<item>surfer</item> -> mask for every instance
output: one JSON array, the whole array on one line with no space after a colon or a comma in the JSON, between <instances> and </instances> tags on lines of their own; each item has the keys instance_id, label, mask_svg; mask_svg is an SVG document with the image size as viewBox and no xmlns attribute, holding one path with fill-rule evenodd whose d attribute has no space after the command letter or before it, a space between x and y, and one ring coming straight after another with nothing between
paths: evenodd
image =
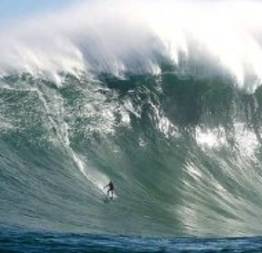
<instances>
[{"instance_id":1,"label":"surfer","mask_svg":"<svg viewBox=\"0 0 262 253\"><path fill-rule=\"evenodd\" d=\"M111 191L111 199L113 199L114 187L113 183L112 182L111 180L109 183L109 184L104 187L105 188L103 189L108 188L107 193L108 198L109 196Z\"/></svg>"}]
</instances>

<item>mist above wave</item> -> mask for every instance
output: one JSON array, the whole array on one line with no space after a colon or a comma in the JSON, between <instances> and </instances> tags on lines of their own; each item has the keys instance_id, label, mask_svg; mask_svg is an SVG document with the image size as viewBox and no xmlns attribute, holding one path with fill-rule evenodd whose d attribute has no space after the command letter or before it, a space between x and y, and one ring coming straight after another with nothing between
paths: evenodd
<instances>
[{"instance_id":1,"label":"mist above wave","mask_svg":"<svg viewBox=\"0 0 262 253\"><path fill-rule=\"evenodd\" d=\"M2 52L0 63L0 72L2 76L12 72L27 72L33 75L44 76L56 81L57 84L61 84L61 73L68 73L78 76L85 72L92 76L102 73L108 73L121 78L125 77L126 73L142 74L143 73L158 74L163 71L170 71L170 68L166 69L166 65L172 65L171 71L176 71L183 75L191 75L199 77L214 75L228 74L234 77L238 86L252 92L260 85L262 74L260 67L262 63L261 36L261 14L262 5L255 1L233 1L229 3L225 1L220 1L216 3L209 1L156 1L150 2L145 0L128 2L114 1L95 1L75 4L55 14L46 14L29 18L22 22L13 22L12 26L0 32L2 39L0 45Z\"/></svg>"}]
</instances>

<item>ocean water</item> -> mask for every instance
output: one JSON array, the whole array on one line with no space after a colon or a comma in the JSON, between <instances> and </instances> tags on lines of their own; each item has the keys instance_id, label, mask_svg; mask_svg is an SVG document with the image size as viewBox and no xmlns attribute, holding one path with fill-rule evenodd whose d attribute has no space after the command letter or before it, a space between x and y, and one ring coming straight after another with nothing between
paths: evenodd
<instances>
[{"instance_id":1,"label":"ocean water","mask_svg":"<svg viewBox=\"0 0 262 253\"><path fill-rule=\"evenodd\" d=\"M190 252L235 252L239 253L244 252L261 252L262 248L262 241L261 237L243 238L225 238L215 239L207 238L203 239L178 237L174 239L164 238L147 238L131 236L124 236L85 234L59 233L41 232L31 232L18 229L11 231L5 228L1 231L0 248L1 252L120 252L177 252L181 253Z\"/></svg>"},{"instance_id":2,"label":"ocean water","mask_svg":"<svg viewBox=\"0 0 262 253\"><path fill-rule=\"evenodd\" d=\"M197 5L193 3L167 2L149 5L146 0L131 6L115 1L104 15L109 3L88 3L77 5L47 18L39 16L22 23L14 24L7 29L1 28L0 95L0 250L4 252L189 252L261 252L262 212L262 155L261 151L262 95L260 66L262 62L260 36L260 4L256 2L241 2L230 11L224 13L227 26L209 14L225 10L226 2L207 5L202 2ZM111 180L115 183L116 197L113 201L106 201L106 191L103 187ZM178 6L182 13L192 13L188 19L177 11ZM168 11L165 20L157 10ZM248 25L243 25L243 17L249 20ZM68 21L68 17L77 21L78 25ZM253 10L251 17L246 9Z\"/></svg>"}]
</instances>

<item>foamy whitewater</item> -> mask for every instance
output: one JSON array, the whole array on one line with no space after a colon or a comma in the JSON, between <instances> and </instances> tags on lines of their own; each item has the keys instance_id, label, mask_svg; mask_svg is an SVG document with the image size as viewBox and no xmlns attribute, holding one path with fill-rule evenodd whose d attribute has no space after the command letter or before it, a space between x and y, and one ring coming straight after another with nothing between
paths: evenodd
<instances>
[{"instance_id":1,"label":"foamy whitewater","mask_svg":"<svg viewBox=\"0 0 262 253\"><path fill-rule=\"evenodd\" d=\"M107 0L78 3L52 14L47 13L21 20L15 20L9 25L0 25L0 182L0 223L2 227L17 227L30 230L52 231L66 233L116 234L142 236L172 236L223 237L260 235L262 231L262 159L261 152L262 90L261 86L262 70L262 4L257 1L115 1ZM112 179L116 187L116 200L105 204L105 185Z\"/></svg>"}]
</instances>

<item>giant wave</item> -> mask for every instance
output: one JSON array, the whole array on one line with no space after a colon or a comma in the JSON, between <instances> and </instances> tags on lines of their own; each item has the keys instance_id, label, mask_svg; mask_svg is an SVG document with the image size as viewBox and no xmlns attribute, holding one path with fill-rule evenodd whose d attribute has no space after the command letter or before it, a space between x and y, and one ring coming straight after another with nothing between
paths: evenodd
<instances>
[{"instance_id":1,"label":"giant wave","mask_svg":"<svg viewBox=\"0 0 262 253\"><path fill-rule=\"evenodd\" d=\"M155 2L149 7L146 1L125 6L116 0L113 5L111 1L85 4L62 12L58 15L48 15L36 18L37 22L29 20L10 30L2 29L3 39L0 43L2 50L0 63L1 77L0 100L0 186L1 194L0 203L0 224L59 231L148 235L201 235L224 236L261 234L260 224L262 203L261 170L261 116L262 97L260 64L262 60L257 11L262 7L256 2L229 5L236 11L225 11L226 1L206 7L201 1L198 8L191 2L166 2L160 5ZM103 187L111 179L115 182L118 199L108 205L103 202ZM225 18L223 22L212 16L214 10L219 13L223 12ZM68 17L75 18L79 24L68 22ZM246 9L255 11L251 20ZM251 21L242 28L243 19ZM162 17L164 10L168 15Z\"/></svg>"}]
</instances>

